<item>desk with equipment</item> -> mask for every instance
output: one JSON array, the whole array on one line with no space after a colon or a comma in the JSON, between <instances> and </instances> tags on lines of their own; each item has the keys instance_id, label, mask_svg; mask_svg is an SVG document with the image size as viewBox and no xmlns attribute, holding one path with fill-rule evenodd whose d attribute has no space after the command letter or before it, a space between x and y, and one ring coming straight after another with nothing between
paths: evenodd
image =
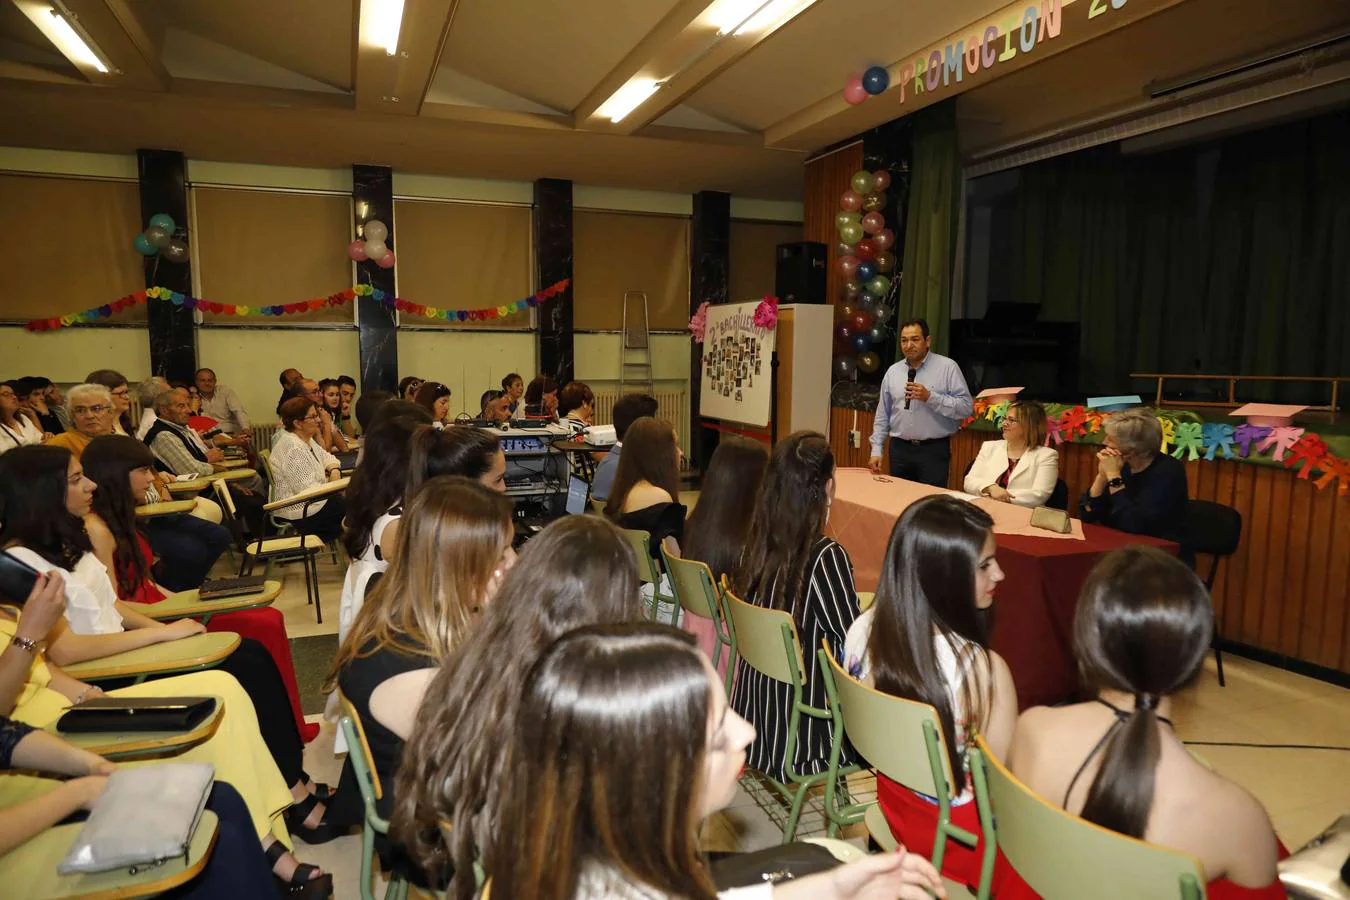
<instances>
[{"instance_id":1,"label":"desk with equipment","mask_svg":"<svg viewBox=\"0 0 1350 900\"><path fill-rule=\"evenodd\" d=\"M567 454L553 445L569 437L568 429L557 424L528 427L492 428L499 436L501 448L506 458L506 494L513 499L518 530L531 524L542 525L563 514L570 469Z\"/></svg>"}]
</instances>

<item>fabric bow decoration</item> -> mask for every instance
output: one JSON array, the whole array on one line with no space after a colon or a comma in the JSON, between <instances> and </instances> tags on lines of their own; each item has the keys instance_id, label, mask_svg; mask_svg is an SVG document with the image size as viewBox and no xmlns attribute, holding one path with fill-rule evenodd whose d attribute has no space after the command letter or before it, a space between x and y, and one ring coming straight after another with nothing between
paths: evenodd
<instances>
[{"instance_id":1,"label":"fabric bow decoration","mask_svg":"<svg viewBox=\"0 0 1350 900\"><path fill-rule=\"evenodd\" d=\"M1234 427L1228 424L1216 423L1208 423L1203 426L1202 433L1202 438L1205 448L1205 459L1211 461L1216 458L1216 453L1222 451L1223 455L1229 458L1233 457Z\"/></svg>"},{"instance_id":2,"label":"fabric bow decoration","mask_svg":"<svg viewBox=\"0 0 1350 900\"><path fill-rule=\"evenodd\" d=\"M1045 443L1046 446L1050 446L1052 441L1057 445L1063 444L1065 440L1060 417L1052 416L1047 418L1047 433Z\"/></svg>"},{"instance_id":3,"label":"fabric bow decoration","mask_svg":"<svg viewBox=\"0 0 1350 900\"><path fill-rule=\"evenodd\" d=\"M1266 426L1256 426L1245 423L1236 427L1234 431L1234 439L1240 449L1242 458L1248 458L1254 445L1263 440L1271 433L1272 429Z\"/></svg>"},{"instance_id":4,"label":"fabric bow decoration","mask_svg":"<svg viewBox=\"0 0 1350 900\"><path fill-rule=\"evenodd\" d=\"M1094 409L1090 409L1085 412L1088 429L1088 433L1094 434L1100 432L1103 426L1105 416L1098 410Z\"/></svg>"},{"instance_id":5,"label":"fabric bow decoration","mask_svg":"<svg viewBox=\"0 0 1350 900\"><path fill-rule=\"evenodd\" d=\"M778 310L779 298L772 296L766 295L757 306L754 312L753 321L756 326L763 329L771 329L775 328L778 316Z\"/></svg>"},{"instance_id":6,"label":"fabric bow decoration","mask_svg":"<svg viewBox=\"0 0 1350 900\"><path fill-rule=\"evenodd\" d=\"M1297 477L1301 479L1309 479L1314 468L1319 468L1328 451L1328 447L1324 440L1316 433L1306 433L1292 446L1290 454L1283 461L1285 468L1291 468L1296 467L1300 461L1305 463Z\"/></svg>"},{"instance_id":7,"label":"fabric bow decoration","mask_svg":"<svg viewBox=\"0 0 1350 900\"><path fill-rule=\"evenodd\" d=\"M707 313L711 302L705 301L700 304L695 313L691 318L688 326L693 336L696 343L700 344L704 343L707 320Z\"/></svg>"},{"instance_id":8,"label":"fabric bow decoration","mask_svg":"<svg viewBox=\"0 0 1350 900\"><path fill-rule=\"evenodd\" d=\"M1076 406L1063 410L1060 417L1060 426L1065 438L1071 440L1078 436L1086 434L1087 417L1085 408L1081 406Z\"/></svg>"},{"instance_id":9,"label":"fabric bow decoration","mask_svg":"<svg viewBox=\"0 0 1350 900\"><path fill-rule=\"evenodd\" d=\"M1162 438L1160 452L1165 454L1169 452L1168 447L1176 443L1176 425L1175 421L1158 416L1157 420L1161 428L1162 434Z\"/></svg>"},{"instance_id":10,"label":"fabric bow decoration","mask_svg":"<svg viewBox=\"0 0 1350 900\"><path fill-rule=\"evenodd\" d=\"M1327 454L1322 459L1318 465L1324 474L1314 482L1319 489L1325 488L1334 481L1338 483L1338 494L1343 497L1350 493L1350 459L1343 459Z\"/></svg>"},{"instance_id":11,"label":"fabric bow decoration","mask_svg":"<svg viewBox=\"0 0 1350 900\"><path fill-rule=\"evenodd\" d=\"M1260 452L1266 452L1273 448L1272 458L1276 461L1283 461L1285 453L1291 449L1304 433L1305 429L1291 426L1279 426L1272 429L1268 435L1258 443L1256 449Z\"/></svg>"},{"instance_id":12,"label":"fabric bow decoration","mask_svg":"<svg viewBox=\"0 0 1350 900\"><path fill-rule=\"evenodd\" d=\"M1172 454L1177 459L1185 458L1193 461L1200 459L1200 452L1203 448L1203 435L1202 424L1197 422L1182 422L1177 424L1175 431L1175 449Z\"/></svg>"}]
</instances>

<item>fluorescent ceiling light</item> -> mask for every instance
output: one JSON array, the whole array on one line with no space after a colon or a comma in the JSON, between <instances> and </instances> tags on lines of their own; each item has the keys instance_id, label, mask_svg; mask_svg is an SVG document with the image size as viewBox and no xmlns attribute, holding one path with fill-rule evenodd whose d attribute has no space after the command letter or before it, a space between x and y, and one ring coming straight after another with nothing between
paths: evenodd
<instances>
[{"instance_id":1,"label":"fluorescent ceiling light","mask_svg":"<svg viewBox=\"0 0 1350 900\"><path fill-rule=\"evenodd\" d=\"M370 19L369 39L373 43L384 48L387 54L391 56L396 55L404 10L405 0L363 0L372 4Z\"/></svg>"},{"instance_id":2,"label":"fluorescent ceiling light","mask_svg":"<svg viewBox=\"0 0 1350 900\"><path fill-rule=\"evenodd\" d=\"M98 72L106 74L110 71L108 67L90 45L61 13L54 9L48 9L51 30L49 36L62 52L74 62L95 68Z\"/></svg>"},{"instance_id":3,"label":"fluorescent ceiling light","mask_svg":"<svg viewBox=\"0 0 1350 900\"><path fill-rule=\"evenodd\" d=\"M721 0L710 10L709 21L717 27L719 35L733 34L737 36L751 32L765 31L780 26L813 4L816 0Z\"/></svg>"},{"instance_id":4,"label":"fluorescent ceiling light","mask_svg":"<svg viewBox=\"0 0 1350 900\"><path fill-rule=\"evenodd\" d=\"M661 82L648 78L633 78L618 90L599 107L596 114L615 123L619 122L644 102L661 87Z\"/></svg>"}]
</instances>

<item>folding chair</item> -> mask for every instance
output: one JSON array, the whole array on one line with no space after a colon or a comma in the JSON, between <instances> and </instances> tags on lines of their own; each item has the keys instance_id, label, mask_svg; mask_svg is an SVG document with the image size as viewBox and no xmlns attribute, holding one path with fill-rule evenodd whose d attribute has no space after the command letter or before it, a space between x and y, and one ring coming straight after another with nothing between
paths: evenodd
<instances>
[{"instance_id":1,"label":"folding chair","mask_svg":"<svg viewBox=\"0 0 1350 900\"><path fill-rule=\"evenodd\" d=\"M678 625L678 606L674 597L661 592L662 573L651 554L651 534L644 530L620 529L636 553L639 579L643 583L653 585L653 595L648 615L652 621L659 622L661 607L663 603L671 608L669 625Z\"/></svg>"},{"instance_id":2,"label":"folding chair","mask_svg":"<svg viewBox=\"0 0 1350 900\"><path fill-rule=\"evenodd\" d=\"M296 561L301 562L305 579L307 602L315 606L317 621L322 623L322 615L318 584L317 555L324 545L319 537L311 535L298 535L268 538L260 537L251 541L245 535L237 517L232 497L223 482L217 481L212 484L223 513L222 524L227 527L241 556L239 576L250 575L258 561L262 561L269 571L272 564Z\"/></svg>"},{"instance_id":3,"label":"folding chair","mask_svg":"<svg viewBox=\"0 0 1350 900\"><path fill-rule=\"evenodd\" d=\"M349 700L339 691L338 698L342 713L339 724L348 748L348 759L353 768L364 808L363 830L361 835L362 851L360 878L361 900L374 900L373 869L376 852L374 842L376 834L387 834L390 823L378 814L376 802L383 797L382 786L375 772L374 763L359 714ZM408 883L401 874L391 871L383 900L401 900L408 894Z\"/></svg>"},{"instance_id":4,"label":"folding chair","mask_svg":"<svg viewBox=\"0 0 1350 900\"><path fill-rule=\"evenodd\" d=\"M731 655L726 668L725 683L726 693L730 695L734 674L734 643L728 631L721 606L721 598L712 574L704 562L687 560L671 554L662 546L660 551L676 600L687 613L713 620L717 638L713 648L712 662L715 670L721 662L723 646L727 647Z\"/></svg>"}]
</instances>

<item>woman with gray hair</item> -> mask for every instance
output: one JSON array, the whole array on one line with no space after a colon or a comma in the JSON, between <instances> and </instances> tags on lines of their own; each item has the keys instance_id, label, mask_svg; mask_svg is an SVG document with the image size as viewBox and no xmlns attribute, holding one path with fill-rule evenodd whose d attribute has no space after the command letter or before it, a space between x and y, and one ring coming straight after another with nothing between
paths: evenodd
<instances>
[{"instance_id":1,"label":"woman with gray hair","mask_svg":"<svg viewBox=\"0 0 1350 900\"><path fill-rule=\"evenodd\" d=\"M1186 472L1182 462L1162 452L1162 427L1152 411L1136 408L1117 413L1106 420L1104 447L1097 455L1097 470L1094 480L1080 502L1082 521L1104 525L1129 533L1149 535L1182 544L1188 497ZM1183 545L1182 558L1189 561L1189 552Z\"/></svg>"}]
</instances>

